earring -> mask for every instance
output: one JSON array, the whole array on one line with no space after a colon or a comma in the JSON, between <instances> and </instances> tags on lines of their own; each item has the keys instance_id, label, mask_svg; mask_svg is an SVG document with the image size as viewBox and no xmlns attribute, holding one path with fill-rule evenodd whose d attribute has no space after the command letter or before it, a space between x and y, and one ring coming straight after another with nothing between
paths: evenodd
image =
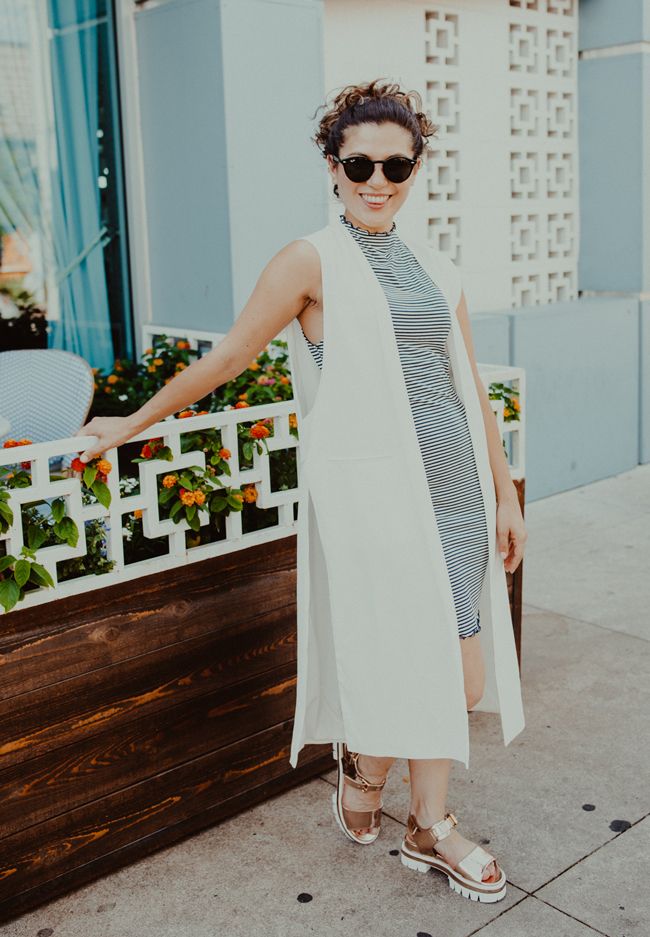
<instances>
[{"instance_id":1,"label":"earring","mask_svg":"<svg viewBox=\"0 0 650 937\"><path fill-rule=\"evenodd\" d=\"M336 197L338 198L339 196L338 188L338 184L335 184L333 188L333 192Z\"/></svg>"}]
</instances>

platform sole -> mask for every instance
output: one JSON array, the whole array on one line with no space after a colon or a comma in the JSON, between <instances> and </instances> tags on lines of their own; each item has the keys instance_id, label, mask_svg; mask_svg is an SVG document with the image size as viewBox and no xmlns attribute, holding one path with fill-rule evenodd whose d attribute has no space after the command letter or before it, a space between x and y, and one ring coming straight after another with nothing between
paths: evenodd
<instances>
[{"instance_id":1,"label":"platform sole","mask_svg":"<svg viewBox=\"0 0 650 937\"><path fill-rule=\"evenodd\" d=\"M503 883L495 890L481 890L464 883L454 876L453 871L445 864L438 864L418 859L404 851L404 846L400 851L400 858L403 865L410 869L420 872L427 872L432 869L447 875L449 887L457 893L471 900L483 903L493 903L503 899L506 894L506 879L503 875Z\"/></svg>"}]
</instances>

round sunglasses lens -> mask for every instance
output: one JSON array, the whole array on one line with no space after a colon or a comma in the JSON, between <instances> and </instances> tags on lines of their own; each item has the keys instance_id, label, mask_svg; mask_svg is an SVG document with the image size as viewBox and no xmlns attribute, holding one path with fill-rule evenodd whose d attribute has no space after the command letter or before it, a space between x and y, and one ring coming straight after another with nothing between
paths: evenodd
<instances>
[{"instance_id":1,"label":"round sunglasses lens","mask_svg":"<svg viewBox=\"0 0 650 937\"><path fill-rule=\"evenodd\" d=\"M397 157L387 160L384 164L384 174L388 180L397 183L404 182L411 174L414 165L407 159Z\"/></svg>"},{"instance_id":2,"label":"round sunglasses lens","mask_svg":"<svg viewBox=\"0 0 650 937\"><path fill-rule=\"evenodd\" d=\"M373 173L374 165L369 159L361 157L353 157L346 160L343 164L346 175L351 181L358 182L363 182L368 180Z\"/></svg>"}]
</instances>

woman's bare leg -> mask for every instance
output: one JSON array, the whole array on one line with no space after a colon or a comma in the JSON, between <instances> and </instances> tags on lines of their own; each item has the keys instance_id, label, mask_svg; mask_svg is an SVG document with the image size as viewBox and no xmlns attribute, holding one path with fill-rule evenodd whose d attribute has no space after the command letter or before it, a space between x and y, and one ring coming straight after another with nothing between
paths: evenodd
<instances>
[{"instance_id":1,"label":"woman's bare leg","mask_svg":"<svg viewBox=\"0 0 650 937\"><path fill-rule=\"evenodd\" d=\"M451 765L451 759L409 759L410 785L411 794L410 810L419 826L426 828L444 817L447 810L446 806ZM482 697L484 682L484 665L480 640L480 632L472 637L460 639L464 673L467 708L471 710ZM455 829L437 845L437 849L453 867L477 844L468 840ZM491 863L484 872L484 881L494 877L494 863Z\"/></svg>"},{"instance_id":2,"label":"woman's bare leg","mask_svg":"<svg viewBox=\"0 0 650 937\"><path fill-rule=\"evenodd\" d=\"M344 784L342 799L343 804L347 809L356 810L371 810L379 806L383 791L373 790L364 791L349 784ZM395 759L391 757L384 758L360 754L358 760L359 771L372 783L380 783L387 775L389 770ZM361 834L370 832L371 828L367 827L354 831Z\"/></svg>"}]
</instances>

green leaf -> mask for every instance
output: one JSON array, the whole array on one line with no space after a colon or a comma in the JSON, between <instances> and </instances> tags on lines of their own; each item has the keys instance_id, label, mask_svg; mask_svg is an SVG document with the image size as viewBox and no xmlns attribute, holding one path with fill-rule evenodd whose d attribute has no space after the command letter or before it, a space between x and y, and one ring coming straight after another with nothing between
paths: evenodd
<instances>
[{"instance_id":1,"label":"green leaf","mask_svg":"<svg viewBox=\"0 0 650 937\"><path fill-rule=\"evenodd\" d=\"M6 519L6 520L10 526L13 522L14 517L12 509L4 502L0 501L0 516Z\"/></svg>"},{"instance_id":2,"label":"green leaf","mask_svg":"<svg viewBox=\"0 0 650 937\"><path fill-rule=\"evenodd\" d=\"M196 482L189 476L183 473L180 477L180 484L185 488L189 490L193 490L196 486Z\"/></svg>"},{"instance_id":3,"label":"green leaf","mask_svg":"<svg viewBox=\"0 0 650 937\"><path fill-rule=\"evenodd\" d=\"M31 575L42 584L52 587L54 586L54 582L49 572L45 567L38 563L35 562L31 564Z\"/></svg>"},{"instance_id":4,"label":"green leaf","mask_svg":"<svg viewBox=\"0 0 650 937\"><path fill-rule=\"evenodd\" d=\"M0 603L4 608L8 612L15 606L19 599L20 595L20 590L14 579L8 579L0 582Z\"/></svg>"},{"instance_id":5,"label":"green leaf","mask_svg":"<svg viewBox=\"0 0 650 937\"><path fill-rule=\"evenodd\" d=\"M78 541L79 533L77 526L73 519L69 516L66 515L57 526L55 524L55 532L71 546L75 547Z\"/></svg>"},{"instance_id":6,"label":"green leaf","mask_svg":"<svg viewBox=\"0 0 650 937\"><path fill-rule=\"evenodd\" d=\"M219 512L224 510L227 505L226 499L220 496L216 496L218 497L213 497L210 501L210 510Z\"/></svg>"},{"instance_id":7,"label":"green leaf","mask_svg":"<svg viewBox=\"0 0 650 937\"><path fill-rule=\"evenodd\" d=\"M187 520L190 521L194 518L197 509L195 504L187 507L186 516Z\"/></svg>"},{"instance_id":8,"label":"green leaf","mask_svg":"<svg viewBox=\"0 0 650 937\"><path fill-rule=\"evenodd\" d=\"M60 522L65 514L66 506L64 498L57 498L51 502L51 512L55 522Z\"/></svg>"},{"instance_id":9,"label":"green leaf","mask_svg":"<svg viewBox=\"0 0 650 937\"><path fill-rule=\"evenodd\" d=\"M191 529L196 532L200 532L200 521L197 515L192 517L193 518L188 518L188 523Z\"/></svg>"},{"instance_id":10,"label":"green leaf","mask_svg":"<svg viewBox=\"0 0 650 937\"><path fill-rule=\"evenodd\" d=\"M164 504L166 503L174 497L177 496L177 491L173 488L164 488L159 495L159 503Z\"/></svg>"},{"instance_id":11,"label":"green leaf","mask_svg":"<svg viewBox=\"0 0 650 937\"><path fill-rule=\"evenodd\" d=\"M27 531L27 538L29 547L35 550L39 549L42 544L47 538L47 534L43 529L36 525L30 524Z\"/></svg>"},{"instance_id":12,"label":"green leaf","mask_svg":"<svg viewBox=\"0 0 650 937\"><path fill-rule=\"evenodd\" d=\"M91 488L94 481L97 475L98 470L95 466L87 465L84 470L83 476L83 480L86 487Z\"/></svg>"},{"instance_id":13,"label":"green leaf","mask_svg":"<svg viewBox=\"0 0 650 937\"><path fill-rule=\"evenodd\" d=\"M26 583L30 576L31 564L26 559L18 559L15 565L14 574L15 581L16 581L20 588Z\"/></svg>"},{"instance_id":14,"label":"green leaf","mask_svg":"<svg viewBox=\"0 0 650 937\"><path fill-rule=\"evenodd\" d=\"M18 560L15 556L8 554L0 558L0 572L6 569Z\"/></svg>"},{"instance_id":15,"label":"green leaf","mask_svg":"<svg viewBox=\"0 0 650 937\"><path fill-rule=\"evenodd\" d=\"M92 490L100 503L103 507L108 508L111 503L111 495L110 491L105 483L101 481L95 481L92 485Z\"/></svg>"},{"instance_id":16,"label":"green leaf","mask_svg":"<svg viewBox=\"0 0 650 937\"><path fill-rule=\"evenodd\" d=\"M176 515L184 506L179 499L172 507L170 513L170 518L174 518Z\"/></svg>"}]
</instances>

